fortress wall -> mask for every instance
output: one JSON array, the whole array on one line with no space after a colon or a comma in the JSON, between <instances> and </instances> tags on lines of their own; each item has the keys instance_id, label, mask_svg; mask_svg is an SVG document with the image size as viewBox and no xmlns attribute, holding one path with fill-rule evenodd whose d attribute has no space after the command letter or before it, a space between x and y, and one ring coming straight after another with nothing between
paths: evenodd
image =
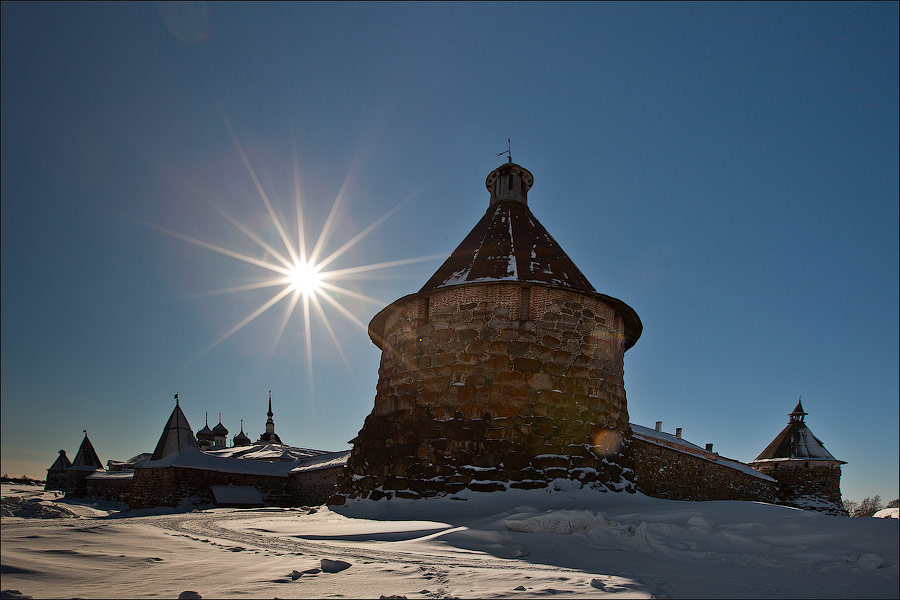
<instances>
[{"instance_id":1,"label":"fortress wall","mask_svg":"<svg viewBox=\"0 0 900 600\"><path fill-rule=\"evenodd\" d=\"M196 505L215 504L211 486L222 485L253 486L260 490L264 505L289 507L300 505L295 499L287 477L278 477L240 473L231 473L173 466L157 468L140 468L135 470L128 504L130 509L138 509L165 506L174 507L186 500L193 500Z\"/></svg>"},{"instance_id":2,"label":"fortress wall","mask_svg":"<svg viewBox=\"0 0 900 600\"><path fill-rule=\"evenodd\" d=\"M776 483L709 460L635 437L632 441L636 486L638 491L653 497L675 500L751 500L774 503Z\"/></svg>"},{"instance_id":3,"label":"fortress wall","mask_svg":"<svg viewBox=\"0 0 900 600\"><path fill-rule=\"evenodd\" d=\"M624 324L613 308L593 296L548 286L493 283L454 286L406 298L393 305L385 321L382 356L374 408L355 441L349 461L339 481L337 503L344 497L420 497L455 492L464 488L482 491L544 487L557 476L630 489L631 465L623 450L630 434L623 379Z\"/></svg>"},{"instance_id":4,"label":"fortress wall","mask_svg":"<svg viewBox=\"0 0 900 600\"><path fill-rule=\"evenodd\" d=\"M309 471L292 472L289 477L292 494L295 505L314 506L323 504L334 494L337 481L344 466L339 466Z\"/></svg>"},{"instance_id":5,"label":"fortress wall","mask_svg":"<svg viewBox=\"0 0 900 600\"><path fill-rule=\"evenodd\" d=\"M794 460L766 461L751 463L754 468L778 481L777 502L791 505L796 503L803 504L806 499L816 499L840 507L842 502L840 487L841 469L839 463L828 461L805 461L798 459Z\"/></svg>"},{"instance_id":6,"label":"fortress wall","mask_svg":"<svg viewBox=\"0 0 900 600\"><path fill-rule=\"evenodd\" d=\"M48 470L45 482L44 491L52 490L65 491L67 486L67 472L64 470Z\"/></svg>"},{"instance_id":7,"label":"fortress wall","mask_svg":"<svg viewBox=\"0 0 900 600\"><path fill-rule=\"evenodd\" d=\"M126 501L130 495L132 484L132 478L113 478L93 479L89 478L85 480L86 488L86 497L99 498L112 501Z\"/></svg>"}]
</instances>

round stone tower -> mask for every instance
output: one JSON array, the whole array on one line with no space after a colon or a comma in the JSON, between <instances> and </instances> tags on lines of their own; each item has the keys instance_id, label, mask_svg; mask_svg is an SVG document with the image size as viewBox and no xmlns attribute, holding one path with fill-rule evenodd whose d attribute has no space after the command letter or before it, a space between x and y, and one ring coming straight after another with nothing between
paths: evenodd
<instances>
[{"instance_id":1,"label":"round stone tower","mask_svg":"<svg viewBox=\"0 0 900 600\"><path fill-rule=\"evenodd\" d=\"M630 432L623 378L623 353L638 340L643 327L635 311L622 301L597 292L527 207L527 195L533 183L532 173L511 161L490 172L485 182L491 197L486 214L419 292L400 298L377 314L369 325L369 336L382 351L375 406L355 440L332 503L343 503L347 498L424 497L454 493L466 488L478 491L547 487L556 479L569 479L603 489L634 491L628 447Z\"/></svg>"},{"instance_id":2,"label":"round stone tower","mask_svg":"<svg viewBox=\"0 0 900 600\"><path fill-rule=\"evenodd\" d=\"M750 465L762 473L778 480L777 503L834 514L847 514L843 507L840 486L841 466L847 462L836 459L825 447L822 441L811 432L805 421L807 415L799 399L797 405L789 415L788 424Z\"/></svg>"}]
</instances>

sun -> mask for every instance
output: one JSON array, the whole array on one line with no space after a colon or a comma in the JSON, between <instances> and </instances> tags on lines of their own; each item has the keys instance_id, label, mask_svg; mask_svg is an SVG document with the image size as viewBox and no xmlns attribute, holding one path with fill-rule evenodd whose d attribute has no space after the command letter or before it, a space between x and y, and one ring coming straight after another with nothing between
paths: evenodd
<instances>
[{"instance_id":1,"label":"sun","mask_svg":"<svg viewBox=\"0 0 900 600\"><path fill-rule=\"evenodd\" d=\"M300 261L296 263L290 268L286 278L286 282L291 289L306 296L313 295L321 289L322 285L322 278L317 267L309 263Z\"/></svg>"},{"instance_id":2,"label":"sun","mask_svg":"<svg viewBox=\"0 0 900 600\"><path fill-rule=\"evenodd\" d=\"M364 277L370 272L421 262L446 259L446 253L400 259L370 264L337 268L332 264L351 248L418 194L421 190L411 193L384 214L325 256L332 228L342 226L337 217L352 170L350 169L313 244L308 247L301 200L299 167L293 142L293 196L296 219L294 223L282 219L273 205L247 155L223 112L222 117L228 132L274 228L278 241L267 238L225 211L215 201L210 204L241 233L254 243L264 255L261 259L258 253L248 254L158 226L147 224L157 231L264 270L269 275L252 283L206 292L201 295L228 294L272 288L273 295L191 359L188 364L197 360L275 306L284 302L285 310L271 343L269 358L273 356L294 314L302 316L308 384L313 393L313 344L311 323L314 318L322 325L348 369L352 369L325 309L332 309L367 333L369 327L343 304L349 299L361 300L382 308L388 303L339 285L347 281Z\"/></svg>"}]
</instances>

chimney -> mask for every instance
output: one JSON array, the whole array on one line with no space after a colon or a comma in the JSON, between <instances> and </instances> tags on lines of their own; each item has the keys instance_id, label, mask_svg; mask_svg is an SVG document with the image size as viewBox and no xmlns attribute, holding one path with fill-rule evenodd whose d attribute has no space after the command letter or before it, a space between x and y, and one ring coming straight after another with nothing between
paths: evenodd
<instances>
[{"instance_id":1,"label":"chimney","mask_svg":"<svg viewBox=\"0 0 900 600\"><path fill-rule=\"evenodd\" d=\"M682 439L682 434L683 428L679 427L676 429L675 435L677 439Z\"/></svg>"},{"instance_id":2,"label":"chimney","mask_svg":"<svg viewBox=\"0 0 900 600\"><path fill-rule=\"evenodd\" d=\"M662 431L662 421L657 421L655 425L655 431L660 432Z\"/></svg>"},{"instance_id":3,"label":"chimney","mask_svg":"<svg viewBox=\"0 0 900 600\"><path fill-rule=\"evenodd\" d=\"M713 443L707 443L705 447L706 451L712 453L713 451Z\"/></svg>"}]
</instances>

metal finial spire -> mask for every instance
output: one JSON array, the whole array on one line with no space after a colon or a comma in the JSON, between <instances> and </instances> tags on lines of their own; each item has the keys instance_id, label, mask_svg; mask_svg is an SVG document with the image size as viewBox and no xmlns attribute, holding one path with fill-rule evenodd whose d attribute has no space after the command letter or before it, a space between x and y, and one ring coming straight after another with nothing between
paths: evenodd
<instances>
[{"instance_id":1,"label":"metal finial spire","mask_svg":"<svg viewBox=\"0 0 900 600\"><path fill-rule=\"evenodd\" d=\"M174 398L176 401L176 406L180 405L179 404L179 397L178 393L175 393Z\"/></svg>"},{"instance_id":2,"label":"metal finial spire","mask_svg":"<svg viewBox=\"0 0 900 600\"><path fill-rule=\"evenodd\" d=\"M205 414L205 423L207 427L208 425L208 411L206 411Z\"/></svg>"},{"instance_id":3,"label":"metal finial spire","mask_svg":"<svg viewBox=\"0 0 900 600\"><path fill-rule=\"evenodd\" d=\"M504 154L508 155L508 161L511 165L512 161L511 156L511 142L509 137L508 140L508 149L505 151L500 152L496 154L496 156L500 156Z\"/></svg>"}]
</instances>

